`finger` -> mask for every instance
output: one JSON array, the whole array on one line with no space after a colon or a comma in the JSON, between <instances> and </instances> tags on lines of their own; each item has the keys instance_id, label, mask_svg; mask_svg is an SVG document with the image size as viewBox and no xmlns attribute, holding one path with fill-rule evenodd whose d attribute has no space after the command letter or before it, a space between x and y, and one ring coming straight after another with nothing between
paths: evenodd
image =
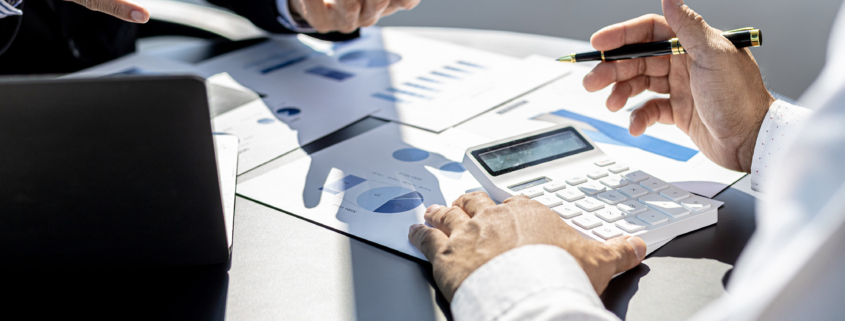
<instances>
[{"instance_id":1,"label":"finger","mask_svg":"<svg viewBox=\"0 0 845 321\"><path fill-rule=\"evenodd\" d=\"M697 52L712 47L708 39L718 39L723 38L705 22L703 18L694 11L684 4L684 0L663 0L662 5L665 18L667 23L678 38L687 53L695 58Z\"/></svg>"},{"instance_id":2,"label":"finger","mask_svg":"<svg viewBox=\"0 0 845 321\"><path fill-rule=\"evenodd\" d=\"M586 75L583 81L583 85L588 91L593 92L603 89L609 85L616 82L626 81L638 76L644 75L649 76L668 76L671 65L671 61L669 56L659 56L640 59L635 59L601 63L594 68L591 72Z\"/></svg>"},{"instance_id":3,"label":"finger","mask_svg":"<svg viewBox=\"0 0 845 321\"><path fill-rule=\"evenodd\" d=\"M336 30L342 33L351 33L358 29L358 19L362 9L362 0L331 0L334 2L328 2L326 3L328 11L334 26L333 30Z\"/></svg>"},{"instance_id":4,"label":"finger","mask_svg":"<svg viewBox=\"0 0 845 321\"><path fill-rule=\"evenodd\" d=\"M461 208L470 217L475 217L476 214L487 208L494 207L496 206L495 202L491 199L487 193L479 191L477 192L465 194L460 197L453 202L453 206Z\"/></svg>"},{"instance_id":5,"label":"finger","mask_svg":"<svg viewBox=\"0 0 845 321\"><path fill-rule=\"evenodd\" d=\"M429 261L433 263L437 253L441 252L446 246L448 242L448 237L440 230L426 226L423 224L415 224L410 227L408 237L411 243L421 251Z\"/></svg>"},{"instance_id":6,"label":"finger","mask_svg":"<svg viewBox=\"0 0 845 321\"><path fill-rule=\"evenodd\" d=\"M659 93L668 93L670 87L669 86L668 77L654 77L642 75L623 82L617 82L614 86L610 95L607 100L606 105L608 109L615 112L624 107L629 97L635 96L646 90L648 90Z\"/></svg>"},{"instance_id":7,"label":"finger","mask_svg":"<svg viewBox=\"0 0 845 321\"><path fill-rule=\"evenodd\" d=\"M643 134L646 128L658 122L669 124L674 124L673 111L669 99L652 99L632 112L630 120L629 132L634 136L638 136Z\"/></svg>"},{"instance_id":8,"label":"finger","mask_svg":"<svg viewBox=\"0 0 845 321\"><path fill-rule=\"evenodd\" d=\"M297 0L302 10L299 14L319 33L326 33L337 29L335 27L330 19L328 6L326 4L323 0Z\"/></svg>"},{"instance_id":9,"label":"finger","mask_svg":"<svg viewBox=\"0 0 845 321\"><path fill-rule=\"evenodd\" d=\"M85 7L91 10L105 13L128 22L145 23L149 20L150 15L147 9L131 0L68 0Z\"/></svg>"},{"instance_id":10,"label":"finger","mask_svg":"<svg viewBox=\"0 0 845 321\"><path fill-rule=\"evenodd\" d=\"M397 11L406 10L410 10L417 6L420 2L420 0L391 0L390 5L386 8L382 14L382 17L391 15Z\"/></svg>"},{"instance_id":11,"label":"finger","mask_svg":"<svg viewBox=\"0 0 845 321\"><path fill-rule=\"evenodd\" d=\"M442 231L445 235L450 236L453 231L466 222L470 220L470 216L461 209L457 207L445 207L438 205L433 205L428 208L424 216L426 222L438 229Z\"/></svg>"},{"instance_id":12,"label":"finger","mask_svg":"<svg viewBox=\"0 0 845 321\"><path fill-rule=\"evenodd\" d=\"M390 0L365 0L360 14L358 20L358 24L363 27L373 26L379 19L384 11L390 4Z\"/></svg>"},{"instance_id":13,"label":"finger","mask_svg":"<svg viewBox=\"0 0 845 321\"><path fill-rule=\"evenodd\" d=\"M527 201L531 201L529 200L531 199L524 195L517 195L512 197L511 197L502 202L504 203L503 204L513 203Z\"/></svg>"},{"instance_id":14,"label":"finger","mask_svg":"<svg viewBox=\"0 0 845 321\"><path fill-rule=\"evenodd\" d=\"M619 273L627 271L641 263L645 256L647 249L645 242L638 237L633 236L627 238L623 237L619 237L608 240L605 244L610 248L612 252L616 254L616 269L615 273Z\"/></svg>"},{"instance_id":15,"label":"finger","mask_svg":"<svg viewBox=\"0 0 845 321\"><path fill-rule=\"evenodd\" d=\"M627 44L642 43L669 39L674 37L675 35L664 17L654 14L649 14L640 17L606 27L596 32L591 38L591 45L597 50L603 51L615 49Z\"/></svg>"}]
</instances>

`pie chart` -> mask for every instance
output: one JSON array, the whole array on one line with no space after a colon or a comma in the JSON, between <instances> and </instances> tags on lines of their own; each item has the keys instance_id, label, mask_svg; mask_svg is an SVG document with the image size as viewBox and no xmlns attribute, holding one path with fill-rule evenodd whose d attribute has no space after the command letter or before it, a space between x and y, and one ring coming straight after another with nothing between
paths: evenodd
<instances>
[{"instance_id":1,"label":"pie chart","mask_svg":"<svg viewBox=\"0 0 845 321\"><path fill-rule=\"evenodd\" d=\"M394 186L389 186L385 187L381 187L368 190L359 195L356 201L358 205L365 209L373 212L391 214L405 212L416 208L423 204L423 197L419 192L406 188Z\"/></svg>"},{"instance_id":2,"label":"pie chart","mask_svg":"<svg viewBox=\"0 0 845 321\"><path fill-rule=\"evenodd\" d=\"M400 161L407 162L413 162L425 160L429 157L430 153L426 151L420 149L414 148L403 148L405 149L396 150L392 155L395 159Z\"/></svg>"},{"instance_id":3,"label":"pie chart","mask_svg":"<svg viewBox=\"0 0 845 321\"><path fill-rule=\"evenodd\" d=\"M452 162L444 165L439 168L441 174L449 178L459 180L466 171L465 167L461 163L457 162Z\"/></svg>"},{"instance_id":4,"label":"pie chart","mask_svg":"<svg viewBox=\"0 0 845 321\"><path fill-rule=\"evenodd\" d=\"M284 108L277 109L275 112L277 115L282 116L290 117L293 116L300 114L301 110L299 108L293 107L282 107Z\"/></svg>"}]
</instances>

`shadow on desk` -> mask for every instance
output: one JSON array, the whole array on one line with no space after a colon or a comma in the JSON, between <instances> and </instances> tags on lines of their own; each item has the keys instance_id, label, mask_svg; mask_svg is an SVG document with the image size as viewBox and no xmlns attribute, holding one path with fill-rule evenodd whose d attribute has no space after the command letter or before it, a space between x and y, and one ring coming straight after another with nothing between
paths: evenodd
<instances>
[{"instance_id":1,"label":"shadow on desk","mask_svg":"<svg viewBox=\"0 0 845 321\"><path fill-rule=\"evenodd\" d=\"M718 195L715 199L725 202L725 206L719 210L718 224L680 236L647 257L643 264L612 280L602 297L605 306L623 320L657 319L685 319L693 314L723 293L730 276L730 271L756 228L755 213L756 198L735 188L729 188ZM645 309L658 310L664 309L650 304L634 304L638 296L644 301L652 301L656 297L666 297L674 294L677 300L683 301L683 309L657 315ZM672 267L659 270L655 267ZM691 299L700 301L691 304ZM689 292L696 294L683 296Z\"/></svg>"},{"instance_id":2,"label":"shadow on desk","mask_svg":"<svg viewBox=\"0 0 845 321\"><path fill-rule=\"evenodd\" d=\"M227 272L229 263L214 266L117 270L0 270L0 281L4 294L0 306L5 319L54 320L81 318L87 320L224 320L229 278Z\"/></svg>"}]
</instances>

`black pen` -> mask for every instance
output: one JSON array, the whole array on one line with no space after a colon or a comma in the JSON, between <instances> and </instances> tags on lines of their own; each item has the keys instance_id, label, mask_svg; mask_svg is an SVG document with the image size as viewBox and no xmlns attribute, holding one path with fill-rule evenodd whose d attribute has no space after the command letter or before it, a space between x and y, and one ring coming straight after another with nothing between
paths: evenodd
<instances>
[{"instance_id":1,"label":"black pen","mask_svg":"<svg viewBox=\"0 0 845 321\"><path fill-rule=\"evenodd\" d=\"M607 51L597 51L582 53L575 53L559 58L558 61L571 63L591 61L614 61L668 55L676 55L685 54L686 52L676 37L669 40L646 43L626 45L619 48ZM737 48L752 47L759 47L762 43L762 34L761 30L750 27L728 31L721 34L732 42Z\"/></svg>"}]
</instances>

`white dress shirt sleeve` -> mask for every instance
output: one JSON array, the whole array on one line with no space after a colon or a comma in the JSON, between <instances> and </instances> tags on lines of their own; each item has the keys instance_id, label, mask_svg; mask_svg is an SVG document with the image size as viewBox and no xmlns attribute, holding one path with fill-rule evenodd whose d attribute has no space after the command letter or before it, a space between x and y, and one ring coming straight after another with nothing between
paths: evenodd
<instances>
[{"instance_id":1,"label":"white dress shirt sleeve","mask_svg":"<svg viewBox=\"0 0 845 321\"><path fill-rule=\"evenodd\" d=\"M810 114L810 110L802 107L795 106L778 99L769 109L759 132L754 150L751 171L751 187L756 191L764 191L768 181L767 177L780 162L785 157L785 153L790 142L794 139L805 120Z\"/></svg>"},{"instance_id":2,"label":"white dress shirt sleeve","mask_svg":"<svg viewBox=\"0 0 845 321\"><path fill-rule=\"evenodd\" d=\"M280 15L277 19L284 27L292 31L303 33L314 33L318 31L309 25L306 21L300 19L298 20L294 18L290 10L288 0L277 0L277 8L280 14Z\"/></svg>"},{"instance_id":3,"label":"white dress shirt sleeve","mask_svg":"<svg viewBox=\"0 0 845 321\"><path fill-rule=\"evenodd\" d=\"M0 19L10 16L21 15L23 12L15 7L22 1L18 0L0 0Z\"/></svg>"},{"instance_id":4,"label":"white dress shirt sleeve","mask_svg":"<svg viewBox=\"0 0 845 321\"><path fill-rule=\"evenodd\" d=\"M459 287L451 303L452 312L455 320L462 321L472 320L483 321L496 320L500 321L517 320L619 320L615 315L605 309L583 269L568 252L558 247L549 245L527 245L509 251L499 255L483 265L467 277Z\"/></svg>"}]
</instances>

